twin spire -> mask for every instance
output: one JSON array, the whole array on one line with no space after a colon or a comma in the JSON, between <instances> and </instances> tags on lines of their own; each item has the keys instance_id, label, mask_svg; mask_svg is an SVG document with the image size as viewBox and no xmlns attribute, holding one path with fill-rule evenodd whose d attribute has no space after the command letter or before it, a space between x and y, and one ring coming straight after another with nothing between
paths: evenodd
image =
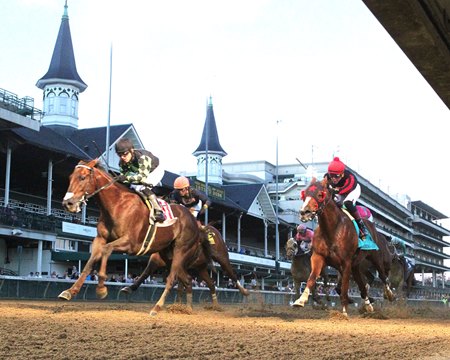
<instances>
[{"instance_id":1,"label":"twin spire","mask_svg":"<svg viewBox=\"0 0 450 360\"><path fill-rule=\"evenodd\" d=\"M36 82L36 86L43 90L44 114L41 125L47 126L64 135L78 130L78 115L79 95L87 88L87 84L82 80L77 71L71 35L69 21L67 0L66 0L59 30L49 68L46 74ZM222 158L227 155L220 143L213 108L212 99L210 95L207 107L207 113L200 144L193 154L197 159L197 177L201 180L222 184ZM207 170L208 176L206 180L205 174Z\"/></svg>"}]
</instances>

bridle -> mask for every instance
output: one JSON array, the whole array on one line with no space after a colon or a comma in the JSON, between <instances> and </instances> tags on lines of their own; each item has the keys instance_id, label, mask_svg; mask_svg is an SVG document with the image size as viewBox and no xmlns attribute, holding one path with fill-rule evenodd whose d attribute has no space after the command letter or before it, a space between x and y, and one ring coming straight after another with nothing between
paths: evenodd
<instances>
[{"instance_id":1,"label":"bridle","mask_svg":"<svg viewBox=\"0 0 450 360\"><path fill-rule=\"evenodd\" d=\"M329 203L331 200L332 202L332 197L330 193L327 189L323 190L319 190L325 194L323 199L320 202L317 198L317 194L314 196L309 195L310 198L314 200L317 204L317 210L315 211L311 211L312 216L311 220L315 219L322 214L324 210ZM318 192L317 190L316 193Z\"/></svg>"},{"instance_id":2,"label":"bridle","mask_svg":"<svg viewBox=\"0 0 450 360\"><path fill-rule=\"evenodd\" d=\"M286 254L288 257L288 252L291 252L292 254L291 256L292 260L297 256L298 252L298 245L297 241L292 238L287 241L285 252L286 250ZM291 244L288 243L292 242L291 243Z\"/></svg>"},{"instance_id":3,"label":"bridle","mask_svg":"<svg viewBox=\"0 0 450 360\"><path fill-rule=\"evenodd\" d=\"M83 203L86 206L89 199L97 194L101 191L110 186L118 180L113 179L111 180L105 175L101 172L100 172L102 176L104 176L108 179L108 183L96 189L91 193L85 192L85 193L79 201L79 203ZM83 164L79 164L74 167L77 168L84 168L90 170L91 182L94 182L94 188L98 187L97 186L96 183L96 179L94 176L94 168Z\"/></svg>"}]
</instances>

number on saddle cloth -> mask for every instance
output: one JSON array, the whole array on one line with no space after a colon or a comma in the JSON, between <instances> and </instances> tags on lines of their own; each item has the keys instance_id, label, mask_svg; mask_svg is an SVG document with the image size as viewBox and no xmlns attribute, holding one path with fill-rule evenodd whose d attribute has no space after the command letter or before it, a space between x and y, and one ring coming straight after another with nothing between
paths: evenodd
<instances>
[{"instance_id":1,"label":"number on saddle cloth","mask_svg":"<svg viewBox=\"0 0 450 360\"><path fill-rule=\"evenodd\" d=\"M170 206L166 201L160 198L157 199L165 216L166 220L175 218L174 217L174 216Z\"/></svg>"}]
</instances>

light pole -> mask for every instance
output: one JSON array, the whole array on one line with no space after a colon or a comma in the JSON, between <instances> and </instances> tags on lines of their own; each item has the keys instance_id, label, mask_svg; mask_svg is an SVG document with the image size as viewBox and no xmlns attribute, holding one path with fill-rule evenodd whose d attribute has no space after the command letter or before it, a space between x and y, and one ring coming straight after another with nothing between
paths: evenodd
<instances>
[{"instance_id":1,"label":"light pole","mask_svg":"<svg viewBox=\"0 0 450 360\"><path fill-rule=\"evenodd\" d=\"M278 262L280 257L279 250L279 201L278 180L278 125L281 121L282 120L277 120L277 124L276 145L276 174L275 178L276 184L276 192L275 213L276 217L275 232L275 239L276 245L275 243L276 255L276 262Z\"/></svg>"}]
</instances>

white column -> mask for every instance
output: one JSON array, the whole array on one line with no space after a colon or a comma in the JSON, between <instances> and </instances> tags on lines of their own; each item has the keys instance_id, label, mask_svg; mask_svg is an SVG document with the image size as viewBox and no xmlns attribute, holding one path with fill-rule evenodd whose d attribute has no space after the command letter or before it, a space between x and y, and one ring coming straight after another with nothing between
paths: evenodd
<instances>
[{"instance_id":1,"label":"white column","mask_svg":"<svg viewBox=\"0 0 450 360\"><path fill-rule=\"evenodd\" d=\"M241 248L241 220L243 215L241 212L238 218L237 231L237 251L240 252Z\"/></svg>"},{"instance_id":2,"label":"white column","mask_svg":"<svg viewBox=\"0 0 450 360\"><path fill-rule=\"evenodd\" d=\"M225 243L226 241L226 217L225 213L222 213L222 237L224 241Z\"/></svg>"},{"instance_id":3,"label":"white column","mask_svg":"<svg viewBox=\"0 0 450 360\"><path fill-rule=\"evenodd\" d=\"M267 219L264 219L264 255L267 256L268 254L268 223Z\"/></svg>"},{"instance_id":4,"label":"white column","mask_svg":"<svg viewBox=\"0 0 450 360\"><path fill-rule=\"evenodd\" d=\"M47 181L47 216L51 215L51 206L52 194L52 190L53 174L52 176L53 168L53 162L50 158L48 162Z\"/></svg>"},{"instance_id":5,"label":"white column","mask_svg":"<svg viewBox=\"0 0 450 360\"><path fill-rule=\"evenodd\" d=\"M4 206L6 207L9 203L10 182L11 170L11 157L12 151L10 146L8 143L7 150L6 158L6 162L5 187Z\"/></svg>"},{"instance_id":6,"label":"white column","mask_svg":"<svg viewBox=\"0 0 450 360\"><path fill-rule=\"evenodd\" d=\"M38 243L37 258L36 271L38 271L42 276L42 262L43 244L43 240L39 240Z\"/></svg>"}]
</instances>

